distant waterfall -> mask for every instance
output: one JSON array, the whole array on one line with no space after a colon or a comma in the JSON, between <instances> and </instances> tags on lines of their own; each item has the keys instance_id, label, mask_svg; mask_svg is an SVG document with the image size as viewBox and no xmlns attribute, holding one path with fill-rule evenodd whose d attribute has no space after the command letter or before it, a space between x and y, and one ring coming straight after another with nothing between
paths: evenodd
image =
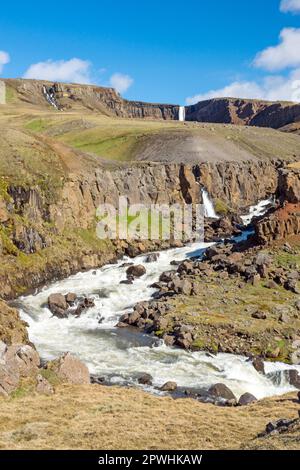
<instances>
[{"instance_id":1,"label":"distant waterfall","mask_svg":"<svg viewBox=\"0 0 300 470\"><path fill-rule=\"evenodd\" d=\"M185 121L185 108L184 106L180 106L179 109L179 121Z\"/></svg>"},{"instance_id":2,"label":"distant waterfall","mask_svg":"<svg viewBox=\"0 0 300 470\"><path fill-rule=\"evenodd\" d=\"M204 189L202 189L202 196L204 208L204 216L208 218L213 218L217 219L219 218L215 211L214 206L209 196L207 191Z\"/></svg>"},{"instance_id":3,"label":"distant waterfall","mask_svg":"<svg viewBox=\"0 0 300 470\"><path fill-rule=\"evenodd\" d=\"M47 89L46 86L43 86L43 93L45 97L49 104L53 106L56 109L58 109L57 103L55 98L55 94L52 88Z\"/></svg>"}]
</instances>

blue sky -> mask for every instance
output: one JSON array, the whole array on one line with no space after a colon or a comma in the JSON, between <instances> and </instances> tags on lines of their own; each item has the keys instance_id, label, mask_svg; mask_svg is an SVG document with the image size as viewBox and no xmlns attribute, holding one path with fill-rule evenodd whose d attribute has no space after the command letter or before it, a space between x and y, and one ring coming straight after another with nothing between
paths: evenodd
<instances>
[{"instance_id":1,"label":"blue sky","mask_svg":"<svg viewBox=\"0 0 300 470\"><path fill-rule=\"evenodd\" d=\"M212 96L227 93L238 96L277 99L297 99L297 83L300 90L300 52L295 58L295 51L300 51L300 0L283 0L280 10L280 0L188 0L184 2L175 0L129 1L87 1L78 3L62 0L58 2L7 2L1 5L0 26L0 71L2 77L32 77L56 80L90 82L118 88L126 98L157 102L185 103ZM272 46L272 51L264 51Z\"/></svg>"}]
</instances>

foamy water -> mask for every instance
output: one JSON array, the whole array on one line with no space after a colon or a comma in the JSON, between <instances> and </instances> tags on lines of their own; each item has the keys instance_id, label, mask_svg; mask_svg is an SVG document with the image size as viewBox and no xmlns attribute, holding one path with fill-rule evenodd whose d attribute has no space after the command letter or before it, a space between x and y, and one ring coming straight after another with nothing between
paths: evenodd
<instances>
[{"instance_id":1,"label":"foamy water","mask_svg":"<svg viewBox=\"0 0 300 470\"><path fill-rule=\"evenodd\" d=\"M158 339L126 328L122 329L114 327L123 313L131 310L136 302L150 299L155 290L149 286L157 280L162 272L175 268L170 265L172 260L182 260L200 253L211 244L197 243L183 248L171 249L160 253L158 260L153 263L145 263L145 256L140 256L132 260L135 264L143 264L146 268L146 274L131 285L120 284L120 281L126 279L126 267L121 267L128 257L114 265L108 265L97 270L77 274L43 289L39 294L19 298L20 315L29 325L29 336L36 346L42 358L51 360L67 350L76 355L88 366L91 373L98 374L113 383L137 385L137 377L144 372L153 375L153 387L145 387L156 393L155 388L170 380L183 387L206 388L215 383L221 382L229 386L238 398L244 392L250 392L258 398L286 393L294 389L283 379L277 386L268 378L259 374L245 357L227 354L209 355L204 352L189 352L181 349L167 347ZM71 316L65 319L59 319L52 315L47 306L48 296L52 293L69 293L93 297L96 305L78 318ZM266 363L266 372L273 372L291 368L286 365L278 363Z\"/></svg>"}]
</instances>

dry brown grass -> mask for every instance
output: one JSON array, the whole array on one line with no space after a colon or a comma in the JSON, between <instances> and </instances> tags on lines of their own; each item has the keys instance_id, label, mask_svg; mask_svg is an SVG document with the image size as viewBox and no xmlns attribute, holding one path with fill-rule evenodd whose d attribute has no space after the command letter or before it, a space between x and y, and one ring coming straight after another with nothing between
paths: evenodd
<instances>
[{"instance_id":1,"label":"dry brown grass","mask_svg":"<svg viewBox=\"0 0 300 470\"><path fill-rule=\"evenodd\" d=\"M290 168L295 169L299 169L300 167L300 162L298 161L299 162L292 163L287 166Z\"/></svg>"},{"instance_id":2,"label":"dry brown grass","mask_svg":"<svg viewBox=\"0 0 300 470\"><path fill-rule=\"evenodd\" d=\"M169 397L156 397L135 389L91 385L89 386L60 386L53 397L36 395L31 393L23 397L0 400L0 449L7 449L184 449L237 449L255 438L258 433L263 431L267 423L271 420L282 418L296 418L299 405L295 401L296 393L279 398L266 399L248 407L232 408L223 408L201 403L190 399L173 400Z\"/></svg>"}]
</instances>

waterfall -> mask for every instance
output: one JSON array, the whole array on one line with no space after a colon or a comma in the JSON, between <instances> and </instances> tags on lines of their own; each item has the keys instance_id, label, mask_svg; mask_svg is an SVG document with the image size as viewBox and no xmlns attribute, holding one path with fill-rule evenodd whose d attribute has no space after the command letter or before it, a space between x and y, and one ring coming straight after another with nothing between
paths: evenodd
<instances>
[{"instance_id":1,"label":"waterfall","mask_svg":"<svg viewBox=\"0 0 300 470\"><path fill-rule=\"evenodd\" d=\"M56 101L54 92L52 88L48 89L47 90L46 86L43 86L43 93L48 103L54 107L56 109L58 109L57 103Z\"/></svg>"},{"instance_id":2,"label":"waterfall","mask_svg":"<svg viewBox=\"0 0 300 470\"><path fill-rule=\"evenodd\" d=\"M204 189L202 189L202 196L204 208L204 216L208 218L213 218L217 219L219 218L215 211L213 204L209 196L207 191Z\"/></svg>"},{"instance_id":3,"label":"waterfall","mask_svg":"<svg viewBox=\"0 0 300 470\"><path fill-rule=\"evenodd\" d=\"M179 109L179 118L178 116L179 121L185 121L185 108L184 106L180 106Z\"/></svg>"}]
</instances>

